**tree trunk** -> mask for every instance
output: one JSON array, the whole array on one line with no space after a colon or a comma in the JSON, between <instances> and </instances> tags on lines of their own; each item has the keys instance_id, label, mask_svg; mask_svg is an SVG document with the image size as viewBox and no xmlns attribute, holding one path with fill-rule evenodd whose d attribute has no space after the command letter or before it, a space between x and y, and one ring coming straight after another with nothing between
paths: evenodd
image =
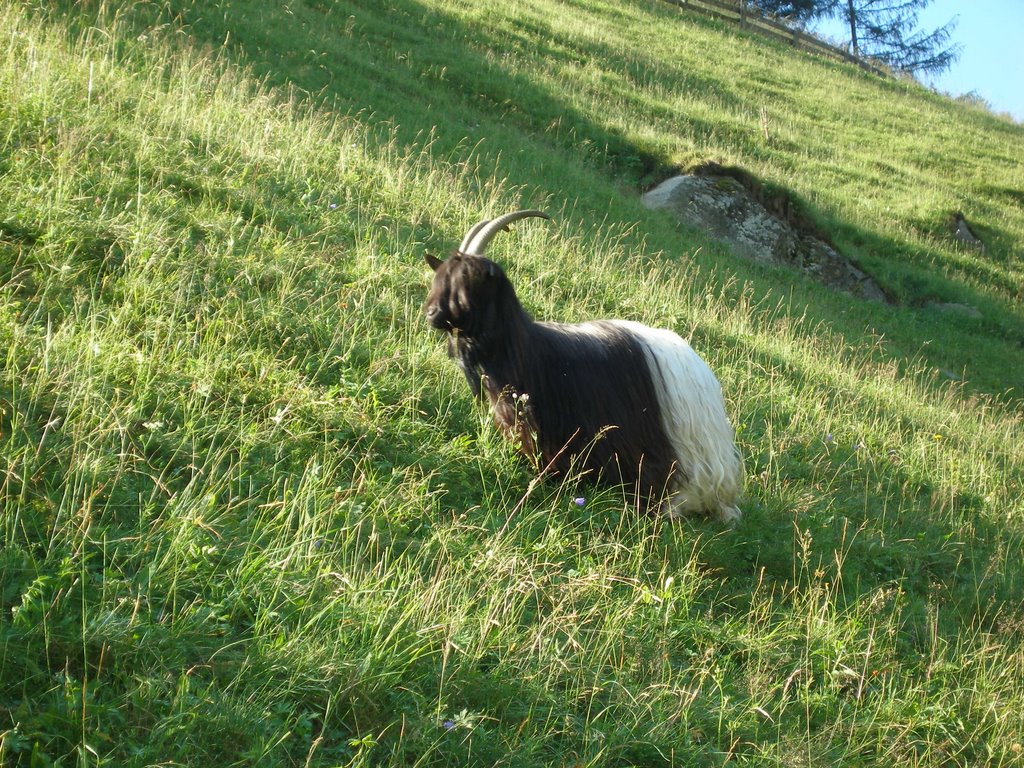
<instances>
[{"instance_id":1,"label":"tree trunk","mask_svg":"<svg viewBox=\"0 0 1024 768\"><path fill-rule=\"evenodd\" d=\"M848 20L850 27L852 52L854 56L859 58L859 49L857 36L856 13L854 6L854 0L848 0Z\"/></svg>"}]
</instances>

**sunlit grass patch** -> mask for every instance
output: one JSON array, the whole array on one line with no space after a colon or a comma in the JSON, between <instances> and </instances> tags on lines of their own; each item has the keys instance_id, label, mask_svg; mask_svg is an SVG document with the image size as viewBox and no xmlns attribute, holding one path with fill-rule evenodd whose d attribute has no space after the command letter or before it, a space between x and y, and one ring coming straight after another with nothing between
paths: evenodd
<instances>
[{"instance_id":1,"label":"sunlit grass patch","mask_svg":"<svg viewBox=\"0 0 1024 768\"><path fill-rule=\"evenodd\" d=\"M784 150L809 130L800 112L776 118L778 145L757 147L756 113L739 96L758 67L718 76L689 64L719 32L687 21L648 56L635 50L643 4L593 5L572 18L544 3L523 10L551 22L522 28L516 57L499 55L520 17L454 3L398 3L391 15L343 3L292 4L299 18L327 18L315 31L327 57L360 53L363 95L392 88L389 115L349 110L338 89L309 98L311 72L280 65L295 89L252 76L268 66L249 41L216 53L182 39L197 5L166 29L139 30L130 16L41 21L12 6L0 12L0 261L0 760L11 764L572 765L1014 764L1021 752L1021 427L1015 409L962 383L940 383L931 359L906 357L870 331L860 306L745 267L717 248L643 213L608 171L632 167L626 154L608 163L597 109L629 134L647 130L656 152L743 154L800 178L808 198L843 209L857 187L827 191ZM537 317L569 321L615 315L671 327L689 338L720 375L748 472L744 524L731 531L699 519L674 524L637 515L618 490L539 481L494 426L420 316L428 275L422 251L445 252L472 221L527 203L553 209L553 225L518 229L496 247ZM520 86L540 77L528 115L484 91L457 102L446 84L482 59L423 60L436 34L447 40L473 14L484 17L468 48L484 52L492 85L511 72ZM270 43L294 33L279 7L220 17L240 38L264 27ZM585 71L573 121L550 124L559 73ZM933 327L897 310L869 316L922 345ZM467 108L431 132L418 97ZM936 268L983 280L981 257L963 253ZM691 114L676 140L642 116L657 96L659 120ZM843 154L842 147L810 145L803 154L827 166ZM991 224L1013 237L1015 215L995 207ZM853 176L879 184L884 164L868 162ZM806 86L807 71L787 61L780 77ZM926 224L938 208L931 197L912 207ZM899 174L922 174L925 163L894 159ZM703 99L701 92L723 77L730 89ZM540 62L533 57L546 35L556 40ZM887 208L880 188L864 207Z\"/></svg>"}]
</instances>

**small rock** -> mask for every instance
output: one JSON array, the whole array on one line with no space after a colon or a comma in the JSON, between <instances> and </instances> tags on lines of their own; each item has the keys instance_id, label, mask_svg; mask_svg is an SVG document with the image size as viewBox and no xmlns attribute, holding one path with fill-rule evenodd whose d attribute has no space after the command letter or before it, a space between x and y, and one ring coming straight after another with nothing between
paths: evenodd
<instances>
[{"instance_id":1,"label":"small rock","mask_svg":"<svg viewBox=\"0 0 1024 768\"><path fill-rule=\"evenodd\" d=\"M954 238L968 247L976 249L983 253L985 252L985 248L984 244L973 232L967 222L962 212L957 211L951 217L951 226Z\"/></svg>"}]
</instances>

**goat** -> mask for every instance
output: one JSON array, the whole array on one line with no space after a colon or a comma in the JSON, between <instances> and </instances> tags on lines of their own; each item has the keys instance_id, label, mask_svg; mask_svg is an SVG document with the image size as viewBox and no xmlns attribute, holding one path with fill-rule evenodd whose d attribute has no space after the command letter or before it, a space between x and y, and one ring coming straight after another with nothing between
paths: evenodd
<instances>
[{"instance_id":1,"label":"goat","mask_svg":"<svg viewBox=\"0 0 1024 768\"><path fill-rule=\"evenodd\" d=\"M497 233L524 217L550 218L539 210L522 210L476 224L446 261L426 253L425 259L435 273L424 309L430 326L448 333L448 354L458 362L475 397L485 391L498 427L516 441L536 468L564 477L576 469L588 480L619 482L634 492L638 507L666 511L670 517L702 512L732 524L742 515L736 504L742 485L742 466L718 381L706 363L676 333L625 320L600 320L574 324L534 321L521 305L502 267L484 256L486 247Z\"/></svg>"}]
</instances>

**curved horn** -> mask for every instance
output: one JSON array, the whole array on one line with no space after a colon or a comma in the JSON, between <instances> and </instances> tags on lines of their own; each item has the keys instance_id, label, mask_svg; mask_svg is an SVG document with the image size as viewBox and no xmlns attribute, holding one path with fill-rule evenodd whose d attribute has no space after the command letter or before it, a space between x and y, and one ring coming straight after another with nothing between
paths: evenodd
<instances>
[{"instance_id":1,"label":"curved horn","mask_svg":"<svg viewBox=\"0 0 1024 768\"><path fill-rule=\"evenodd\" d=\"M521 210L510 213L476 226L471 230L473 237L465 248L459 248L463 252L469 255L483 256L485 250L488 244L499 231L507 229L510 224L521 219L530 217L551 218L542 211L530 209L532 210Z\"/></svg>"},{"instance_id":2,"label":"curved horn","mask_svg":"<svg viewBox=\"0 0 1024 768\"><path fill-rule=\"evenodd\" d=\"M474 237L479 231L491 221L490 219L483 219L471 227L464 237L458 249L459 252L464 253L469 253L466 249L468 248Z\"/></svg>"}]
</instances>

